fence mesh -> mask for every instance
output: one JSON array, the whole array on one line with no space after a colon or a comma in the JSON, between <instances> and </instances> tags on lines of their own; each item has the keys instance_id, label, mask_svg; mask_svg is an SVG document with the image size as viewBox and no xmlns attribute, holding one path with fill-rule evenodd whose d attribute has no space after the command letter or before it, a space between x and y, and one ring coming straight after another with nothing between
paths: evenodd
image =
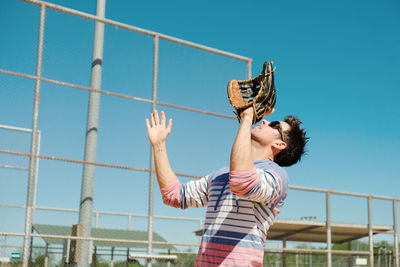
<instances>
[{"instance_id":1,"label":"fence mesh","mask_svg":"<svg viewBox=\"0 0 400 267\"><path fill-rule=\"evenodd\" d=\"M17 47L0 53L12 53L13 61L4 61L0 67L0 113L13 116L3 116L1 121L6 127L0 128L0 258L4 266L64 266L73 262L76 245L81 240L90 240L90 262L96 266L141 266L147 261L143 255L150 254L154 266L193 266L200 236L196 234L204 222L204 210L196 209L184 211L164 208L157 188L153 198L149 192L150 152L144 121L154 106L165 111L174 121L174 130L168 141L170 159L182 181L198 178L221 166L229 165L229 152L237 125L226 98L225 84L231 79L247 79L251 74L251 59L138 28L41 1L27 1L16 4L21 12L8 25L16 34L4 39L5 45ZM300 252L270 251L282 247L281 240L267 244L264 266L327 266L327 256L320 253L306 253L308 248L320 249L327 255L326 247L308 242L292 243L286 247ZM305 190L292 187L292 194L302 201L288 200L288 208L281 218L326 222L325 191ZM95 181L93 190L92 235L89 239L72 234L79 220L82 169L85 164L95 165ZM368 220L366 196L349 201L351 197L341 195L332 201L332 221L367 224ZM96 162L83 161L89 95L93 91L101 94ZM101 91L90 87L93 21L106 22L105 31ZM390 235L377 239L372 252L376 266L395 266L395 243ZM374 209L379 211L375 224L385 224L392 219L391 198L374 200ZM38 161L32 175L35 179L33 191L32 217L27 217L26 210L30 158ZM344 256L332 255L332 266L351 266L359 255ZM340 210L350 206L360 214L352 218L340 218ZM37 128L37 155L31 153L32 128ZM159 38L157 59L158 69L154 72L154 41ZM33 22L28 25L20 26L17 17L25 15ZM312 203L317 213L305 214L301 208ZM364 239L362 246L350 249L372 253ZM28 258L24 261L23 246L29 240ZM35 99L39 112L36 118L32 112ZM153 240L148 239L148 229L154 229ZM178 258L170 262L161 258L171 256ZM31 220L32 228L26 230L26 221ZM38 43L43 36L43 51ZM154 208L150 218L148 213L150 206ZM154 249L148 252L149 241ZM154 78L157 90L154 98ZM30 42L20 42L27 37ZM40 24L43 31L39 34Z\"/></svg>"}]
</instances>

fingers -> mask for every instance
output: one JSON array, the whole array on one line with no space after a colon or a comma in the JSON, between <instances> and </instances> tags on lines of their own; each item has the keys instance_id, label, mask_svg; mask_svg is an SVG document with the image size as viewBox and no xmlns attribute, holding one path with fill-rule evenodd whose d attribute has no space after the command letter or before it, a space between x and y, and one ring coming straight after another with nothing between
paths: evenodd
<instances>
[{"instance_id":1,"label":"fingers","mask_svg":"<svg viewBox=\"0 0 400 267\"><path fill-rule=\"evenodd\" d=\"M167 129L168 133L170 133L172 128L172 118L170 118L168 122ZM165 121L164 119L164 123L165 125Z\"/></svg>"},{"instance_id":2,"label":"fingers","mask_svg":"<svg viewBox=\"0 0 400 267\"><path fill-rule=\"evenodd\" d=\"M151 127L148 119L146 117L145 121L147 129L149 130Z\"/></svg>"},{"instance_id":3,"label":"fingers","mask_svg":"<svg viewBox=\"0 0 400 267\"><path fill-rule=\"evenodd\" d=\"M160 122L160 118L157 111L155 110L150 114L150 119L146 118L145 121L147 129L148 136L150 141L153 146L156 144L160 144L166 141L166 139L170 133L172 128L172 119L169 119L167 127L166 126L166 121L165 114L163 111L160 113L161 119L161 125Z\"/></svg>"},{"instance_id":4,"label":"fingers","mask_svg":"<svg viewBox=\"0 0 400 267\"><path fill-rule=\"evenodd\" d=\"M154 127L155 126L155 122L154 113L153 111L150 116L151 118L151 126Z\"/></svg>"},{"instance_id":5,"label":"fingers","mask_svg":"<svg viewBox=\"0 0 400 267\"><path fill-rule=\"evenodd\" d=\"M153 112L154 116L155 124L158 125L160 124L160 120L159 115L157 110L154 110Z\"/></svg>"},{"instance_id":6,"label":"fingers","mask_svg":"<svg viewBox=\"0 0 400 267\"><path fill-rule=\"evenodd\" d=\"M161 124L164 128L165 127L165 123L166 119L165 116L165 112L163 111L161 111L160 115L161 113Z\"/></svg>"},{"instance_id":7,"label":"fingers","mask_svg":"<svg viewBox=\"0 0 400 267\"><path fill-rule=\"evenodd\" d=\"M151 127L149 122L147 118L146 120L146 124L148 128L155 127L156 126L160 125L164 127L165 127L166 119L165 112L163 111L160 112L161 120L161 122L157 110L155 110L151 113L150 117L151 121ZM169 125L170 122L167 124ZM169 120L172 121L171 119Z\"/></svg>"}]
</instances>

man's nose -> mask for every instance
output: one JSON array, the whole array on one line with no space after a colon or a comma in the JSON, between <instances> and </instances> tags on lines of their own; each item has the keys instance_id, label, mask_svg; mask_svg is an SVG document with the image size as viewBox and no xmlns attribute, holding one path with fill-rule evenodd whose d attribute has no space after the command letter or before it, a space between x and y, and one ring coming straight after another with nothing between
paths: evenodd
<instances>
[{"instance_id":1,"label":"man's nose","mask_svg":"<svg viewBox=\"0 0 400 267\"><path fill-rule=\"evenodd\" d=\"M262 120L262 124L264 125L268 125L270 123L266 120Z\"/></svg>"}]
</instances>

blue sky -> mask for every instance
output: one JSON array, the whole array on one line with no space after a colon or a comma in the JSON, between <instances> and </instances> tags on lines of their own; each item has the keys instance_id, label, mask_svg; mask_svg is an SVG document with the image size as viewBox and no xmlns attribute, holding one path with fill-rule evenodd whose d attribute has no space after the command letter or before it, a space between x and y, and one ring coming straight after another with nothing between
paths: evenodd
<instances>
[{"instance_id":1,"label":"blue sky","mask_svg":"<svg viewBox=\"0 0 400 267\"><path fill-rule=\"evenodd\" d=\"M291 184L304 186L399 197L400 179L400 132L398 100L400 96L400 54L399 50L400 4L396 1L209 1L121 1L107 1L107 18L244 56L253 58L253 76L259 73L264 60L274 60L276 67L277 106L273 121L291 113L300 117L310 137L308 153L298 165L287 169ZM246 63L160 40L158 99L164 102L231 115L232 109L227 102L226 87L229 79L246 79ZM236 121L163 107L159 107L175 120L167 145L173 170L183 173L204 175L221 166L228 164L230 148L238 125ZM149 104L102 95L99 128L99 141L97 161L146 168L149 163L149 148L144 121L151 108ZM39 124L42 135L41 154L82 160L88 96L87 92L42 82ZM47 9L46 20L43 71L43 77L89 86L94 23ZM152 83L153 38L106 25L105 35L102 89L150 99ZM14 0L0 2L0 68L35 75L39 13L38 6ZM96 173L94 209L141 213L147 213L148 178L146 173L114 170L98 167ZM41 160L38 191L38 205L78 209L82 171L81 165ZM32 80L0 74L0 124L31 128L34 84ZM298 219L302 216L316 215L320 221L324 219L324 200L322 195L304 195L293 191L281 217ZM25 205L26 172L0 169L0 203ZM333 204L333 218L339 221L366 222L366 202L338 197ZM0 130L0 148L29 152L29 135ZM50 2L95 15L96 1L56 0ZM157 189L155 195L155 214L203 217L204 210L183 212L163 207ZM374 207L377 223L391 224L391 206L375 200ZM77 223L77 217L68 215L64 217L47 214L37 218L42 223ZM1 164L28 166L28 159L1 154ZM8 229L15 217L7 216L18 212L3 208L0 212L8 218L1 226ZM103 227L110 227L114 223L103 217ZM146 229L146 222L140 222L137 229ZM21 225L11 227L13 231L22 231ZM126 223L122 218L117 227L124 227ZM169 227L169 221L157 227Z\"/></svg>"}]
</instances>

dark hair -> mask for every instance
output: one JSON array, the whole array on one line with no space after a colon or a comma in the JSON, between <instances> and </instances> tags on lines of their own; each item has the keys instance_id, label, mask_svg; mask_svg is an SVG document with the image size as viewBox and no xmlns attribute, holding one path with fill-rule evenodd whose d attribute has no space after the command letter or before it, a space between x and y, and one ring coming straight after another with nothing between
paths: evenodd
<instances>
[{"instance_id":1,"label":"dark hair","mask_svg":"<svg viewBox=\"0 0 400 267\"><path fill-rule=\"evenodd\" d=\"M293 116L288 116L283 120L290 125L290 129L285 131L284 130L285 140L287 146L284 150L280 151L276 156L275 154L274 160L278 165L283 166L290 166L300 161L301 157L305 152L305 146L309 139L306 135L305 130L300 128L301 121L297 117Z\"/></svg>"}]
</instances>

